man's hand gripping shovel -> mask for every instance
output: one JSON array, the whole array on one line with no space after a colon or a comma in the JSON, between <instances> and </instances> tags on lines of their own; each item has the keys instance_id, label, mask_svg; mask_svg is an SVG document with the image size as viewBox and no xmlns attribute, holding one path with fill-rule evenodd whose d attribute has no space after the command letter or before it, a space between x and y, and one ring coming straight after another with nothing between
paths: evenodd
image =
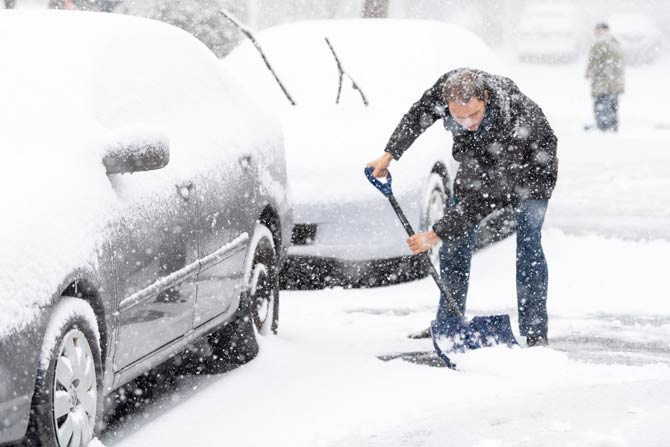
<instances>
[{"instance_id":1,"label":"man's hand gripping shovel","mask_svg":"<svg viewBox=\"0 0 670 447\"><path fill-rule=\"evenodd\" d=\"M450 368L455 368L455 364L447 356L447 352L458 352L503 344L509 346L518 345L511 328L509 315L479 316L475 317L468 321L464 318L432 263L427 253L423 252L419 255L444 297L449 308L450 316L443 321L435 320L431 322L431 332L434 349L439 358ZM373 176L374 167L365 167L365 174L368 179L389 201L404 228L409 236L415 235L414 231L395 198L392 191L392 178L389 170L385 183Z\"/></svg>"}]
</instances>

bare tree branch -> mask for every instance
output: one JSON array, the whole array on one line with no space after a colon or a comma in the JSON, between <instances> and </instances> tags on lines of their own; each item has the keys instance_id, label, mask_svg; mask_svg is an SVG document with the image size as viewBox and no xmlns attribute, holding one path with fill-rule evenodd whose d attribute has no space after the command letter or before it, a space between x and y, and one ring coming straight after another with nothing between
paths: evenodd
<instances>
[{"instance_id":1,"label":"bare tree branch","mask_svg":"<svg viewBox=\"0 0 670 447\"><path fill-rule=\"evenodd\" d=\"M220 8L219 12L242 32L246 36L248 37L260 54L266 66L270 71L283 92L291 104L291 105L296 106L295 102L287 90L270 64L257 40L249 28L244 25L231 14Z\"/></svg>"},{"instance_id":2,"label":"bare tree branch","mask_svg":"<svg viewBox=\"0 0 670 447\"><path fill-rule=\"evenodd\" d=\"M351 80L353 88L358 91L365 106L369 105L368 101L362 90L354 80L344 69L338 56L333 47L331 43L327 37L324 38L330 50L333 55L336 62L339 74L339 79L338 90L336 99L336 103L339 104L342 87L342 82L345 75Z\"/></svg>"}]
</instances>

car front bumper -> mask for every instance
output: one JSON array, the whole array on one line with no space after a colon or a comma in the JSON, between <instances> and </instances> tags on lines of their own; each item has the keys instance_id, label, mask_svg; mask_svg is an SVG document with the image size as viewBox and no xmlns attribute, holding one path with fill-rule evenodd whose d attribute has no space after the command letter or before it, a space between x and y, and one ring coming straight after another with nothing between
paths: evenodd
<instances>
[{"instance_id":1,"label":"car front bumper","mask_svg":"<svg viewBox=\"0 0 670 447\"><path fill-rule=\"evenodd\" d=\"M387 200L381 194L373 196L374 200L355 200L332 203L302 204L297 202L294 213L296 227L311 227L308 237L301 237L302 241L297 244L294 228L293 242L288 251L288 257L303 257L333 259L346 263L357 263L362 264L370 260L389 259L412 255L406 243L407 234ZM422 231L426 229L420 224L422 207L421 188L416 189L396 196L405 214L416 231Z\"/></svg>"},{"instance_id":2,"label":"car front bumper","mask_svg":"<svg viewBox=\"0 0 670 447\"><path fill-rule=\"evenodd\" d=\"M421 278L426 274L425 268L422 268L419 257L405 256L386 259L374 259L363 261L345 261L340 259L308 256L289 256L280 275L281 288L285 290L307 290L328 287L374 287L395 284Z\"/></svg>"}]
</instances>

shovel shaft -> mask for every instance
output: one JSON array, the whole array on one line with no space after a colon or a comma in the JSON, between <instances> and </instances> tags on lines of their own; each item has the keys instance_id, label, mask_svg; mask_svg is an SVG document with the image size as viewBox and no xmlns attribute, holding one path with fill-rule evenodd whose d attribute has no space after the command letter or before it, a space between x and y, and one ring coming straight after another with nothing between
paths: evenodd
<instances>
[{"instance_id":1,"label":"shovel shaft","mask_svg":"<svg viewBox=\"0 0 670 447\"><path fill-rule=\"evenodd\" d=\"M418 255L420 260L426 267L442 294L449 309L450 316L446 318L440 316L431 323L431 333L434 347L438 357L444 361L445 365L452 369L456 366L446 354L446 350L455 351L460 351L501 344L511 346L518 345L511 330L509 315L500 315L488 317L474 317L470 323L466 322L459 308L454 301L449 291L442 281L426 251ZM405 230L410 237L416 234L392 193L390 172L387 173L387 180L385 184L373 176L374 168L370 166L365 168L364 172L370 183L382 193L389 201ZM444 349L440 348L440 340L445 338L449 339L449 346Z\"/></svg>"},{"instance_id":2,"label":"shovel shaft","mask_svg":"<svg viewBox=\"0 0 670 447\"><path fill-rule=\"evenodd\" d=\"M462 317L462 314L451 296L450 292L446 287L441 279L439 274L431 261L427 252L423 252L418 255L420 258L422 263L427 267L430 274L443 295L450 310L451 316L456 317ZM414 235L415 232L398 203L393 194L391 192L387 197L390 203L407 233L410 237Z\"/></svg>"}]
</instances>

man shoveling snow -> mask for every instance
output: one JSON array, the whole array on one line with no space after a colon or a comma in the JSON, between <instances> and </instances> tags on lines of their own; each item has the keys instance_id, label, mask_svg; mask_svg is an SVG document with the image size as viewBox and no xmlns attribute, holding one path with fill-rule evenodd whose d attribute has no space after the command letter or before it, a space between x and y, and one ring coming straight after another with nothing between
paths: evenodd
<instances>
[{"instance_id":1,"label":"man shoveling snow","mask_svg":"<svg viewBox=\"0 0 670 447\"><path fill-rule=\"evenodd\" d=\"M429 230L410 237L407 243L414 254L422 253L443 242L440 252L441 279L464 315L477 226L487 215L503 207L514 206L517 224L517 250L516 263L517 293L520 335L527 337L527 346L547 345L548 323L546 307L548 277L547 266L541 243L541 231L547 206L556 182L558 162L556 155L557 139L540 107L522 93L511 79L472 69L462 68L445 73L405 114L391 136L382 156L368 164L375 177L385 177L391 160L397 160L427 128L440 118L453 136L453 156L460 163L454 183L452 201L444 216ZM442 293L439 303L436 322L446 321L450 315L447 301ZM422 332L421 336L430 337L430 328Z\"/></svg>"}]
</instances>

